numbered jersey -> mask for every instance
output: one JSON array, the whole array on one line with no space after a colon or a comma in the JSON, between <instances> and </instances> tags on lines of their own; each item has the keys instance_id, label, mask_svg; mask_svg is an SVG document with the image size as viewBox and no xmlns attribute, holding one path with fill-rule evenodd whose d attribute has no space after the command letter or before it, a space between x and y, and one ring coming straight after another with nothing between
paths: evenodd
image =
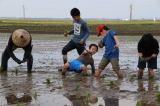
<instances>
[{"instance_id":1,"label":"numbered jersey","mask_svg":"<svg viewBox=\"0 0 160 106\"><path fill-rule=\"evenodd\" d=\"M89 34L88 28L86 22L82 20L78 21L73 21L73 23L74 29L72 33L73 33L73 38L72 39L75 43L79 43L81 39L86 40L88 38Z\"/></svg>"},{"instance_id":2,"label":"numbered jersey","mask_svg":"<svg viewBox=\"0 0 160 106\"><path fill-rule=\"evenodd\" d=\"M77 23L74 23L74 35L80 35L81 29L81 24Z\"/></svg>"}]
</instances>

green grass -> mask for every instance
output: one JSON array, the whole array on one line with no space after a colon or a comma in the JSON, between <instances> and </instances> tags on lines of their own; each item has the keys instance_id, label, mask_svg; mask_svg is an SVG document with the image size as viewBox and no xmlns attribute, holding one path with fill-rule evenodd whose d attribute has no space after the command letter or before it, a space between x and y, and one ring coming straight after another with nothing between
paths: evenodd
<instances>
[{"instance_id":1,"label":"green grass","mask_svg":"<svg viewBox=\"0 0 160 106\"><path fill-rule=\"evenodd\" d=\"M155 97L156 95L156 99L159 103L160 101L160 92L156 93Z\"/></svg>"},{"instance_id":2,"label":"green grass","mask_svg":"<svg viewBox=\"0 0 160 106\"><path fill-rule=\"evenodd\" d=\"M51 79L50 78L46 78L46 83L49 84L51 83Z\"/></svg>"},{"instance_id":3,"label":"green grass","mask_svg":"<svg viewBox=\"0 0 160 106\"><path fill-rule=\"evenodd\" d=\"M90 100L91 96L92 98L92 93L91 92L87 92L85 96L86 100Z\"/></svg>"},{"instance_id":4,"label":"green grass","mask_svg":"<svg viewBox=\"0 0 160 106\"><path fill-rule=\"evenodd\" d=\"M54 88L58 89L62 89L64 87L62 86L58 86Z\"/></svg>"},{"instance_id":5,"label":"green grass","mask_svg":"<svg viewBox=\"0 0 160 106\"><path fill-rule=\"evenodd\" d=\"M154 88L159 91L160 87L159 85L156 85Z\"/></svg>"},{"instance_id":6,"label":"green grass","mask_svg":"<svg viewBox=\"0 0 160 106\"><path fill-rule=\"evenodd\" d=\"M136 74L134 74L130 76L129 79L130 82L134 82L136 79Z\"/></svg>"},{"instance_id":7,"label":"green grass","mask_svg":"<svg viewBox=\"0 0 160 106\"><path fill-rule=\"evenodd\" d=\"M82 86L79 84L80 83L76 84L76 89L78 89Z\"/></svg>"},{"instance_id":8,"label":"green grass","mask_svg":"<svg viewBox=\"0 0 160 106\"><path fill-rule=\"evenodd\" d=\"M72 24L72 20L37 20L25 19L27 20L19 19L2 19L1 18L0 23L8 23L8 25L11 23L15 23L19 24L23 23L28 24L33 24L37 25L35 24L51 25L67 25ZM152 20L137 20L129 21L125 21L117 20L119 21L115 20L117 21L111 20L87 20L87 23L90 25L105 24L160 24L160 21L155 21L155 22Z\"/></svg>"},{"instance_id":9,"label":"green grass","mask_svg":"<svg viewBox=\"0 0 160 106\"><path fill-rule=\"evenodd\" d=\"M139 99L136 103L136 106L142 106L141 100L140 102Z\"/></svg>"},{"instance_id":10,"label":"green grass","mask_svg":"<svg viewBox=\"0 0 160 106\"><path fill-rule=\"evenodd\" d=\"M32 95L32 97L36 100L38 96L37 92L34 92Z\"/></svg>"},{"instance_id":11,"label":"green grass","mask_svg":"<svg viewBox=\"0 0 160 106\"><path fill-rule=\"evenodd\" d=\"M0 22L0 32L11 32L18 28L24 28L31 32L32 33L38 33L57 34L62 34L66 31L73 29L72 20L30 20L6 19L1 19ZM87 23L89 27L90 34L94 34L98 33L96 31L97 26L101 24L105 24L105 25L109 26L109 28L113 29L120 35L141 35L145 33L152 33L156 35L160 35L160 31L159 29L160 25L160 21L153 22L155 21L151 20L142 20L124 21L117 21L99 20L87 20Z\"/></svg>"},{"instance_id":12,"label":"green grass","mask_svg":"<svg viewBox=\"0 0 160 106\"><path fill-rule=\"evenodd\" d=\"M17 106L23 106L23 105L19 103L17 104L15 105Z\"/></svg>"}]
</instances>

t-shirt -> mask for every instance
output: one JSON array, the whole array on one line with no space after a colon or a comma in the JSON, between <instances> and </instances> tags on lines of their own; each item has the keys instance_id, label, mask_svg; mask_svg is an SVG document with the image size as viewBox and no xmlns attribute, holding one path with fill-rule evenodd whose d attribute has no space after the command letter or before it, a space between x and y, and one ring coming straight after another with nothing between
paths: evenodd
<instances>
[{"instance_id":1,"label":"t-shirt","mask_svg":"<svg viewBox=\"0 0 160 106\"><path fill-rule=\"evenodd\" d=\"M109 30L109 31L105 37L103 38L102 42L105 47L105 52L103 56L103 57L108 58L119 58L119 48L118 48L113 47L117 44L116 43L113 37L116 33L115 32L114 30Z\"/></svg>"},{"instance_id":2,"label":"t-shirt","mask_svg":"<svg viewBox=\"0 0 160 106\"><path fill-rule=\"evenodd\" d=\"M87 25L87 23L83 20L82 19L79 21L73 21L73 24L74 28L71 32L70 30L70 34L73 34L72 40L76 43L79 43L81 39L85 40L86 41L89 36L89 31Z\"/></svg>"}]
</instances>

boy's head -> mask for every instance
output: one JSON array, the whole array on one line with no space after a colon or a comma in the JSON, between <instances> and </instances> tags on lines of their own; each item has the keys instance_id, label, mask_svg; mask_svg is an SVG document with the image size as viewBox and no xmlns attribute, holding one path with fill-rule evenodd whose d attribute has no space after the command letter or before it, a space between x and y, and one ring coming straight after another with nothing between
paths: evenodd
<instances>
[{"instance_id":1,"label":"boy's head","mask_svg":"<svg viewBox=\"0 0 160 106\"><path fill-rule=\"evenodd\" d=\"M89 50L92 54L93 56L98 50L98 46L95 44L90 44L89 49Z\"/></svg>"},{"instance_id":2,"label":"boy's head","mask_svg":"<svg viewBox=\"0 0 160 106\"><path fill-rule=\"evenodd\" d=\"M153 41L153 37L154 38L152 34L148 33L149 34L144 34L141 39L146 45Z\"/></svg>"},{"instance_id":3,"label":"boy's head","mask_svg":"<svg viewBox=\"0 0 160 106\"><path fill-rule=\"evenodd\" d=\"M97 36L104 35L106 35L109 29L108 27L103 24L97 27L97 32L98 32Z\"/></svg>"},{"instance_id":4,"label":"boy's head","mask_svg":"<svg viewBox=\"0 0 160 106\"><path fill-rule=\"evenodd\" d=\"M80 17L80 13L79 9L75 8L73 8L70 12L70 13L72 17L75 21L79 21L81 18Z\"/></svg>"}]
</instances>

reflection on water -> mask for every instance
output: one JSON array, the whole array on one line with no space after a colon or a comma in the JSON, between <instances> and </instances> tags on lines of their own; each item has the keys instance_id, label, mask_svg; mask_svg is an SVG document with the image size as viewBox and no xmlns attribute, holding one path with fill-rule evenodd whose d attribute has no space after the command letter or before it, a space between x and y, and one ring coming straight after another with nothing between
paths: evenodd
<instances>
[{"instance_id":1,"label":"reflection on water","mask_svg":"<svg viewBox=\"0 0 160 106\"><path fill-rule=\"evenodd\" d=\"M156 104L155 95L156 90L155 87L155 80L148 80L147 83L148 81L148 85L146 88L144 85L144 81L142 80L138 80L138 91L140 95L138 96L138 100L141 105L142 106L157 106L158 104L157 102Z\"/></svg>"},{"instance_id":2,"label":"reflection on water","mask_svg":"<svg viewBox=\"0 0 160 106\"><path fill-rule=\"evenodd\" d=\"M13 78L13 77L10 73L8 76L8 73L4 72L5 73L0 73L0 83L2 87L2 89L0 89L0 92L3 92L3 95L5 95L5 98L8 105L10 105L20 103L28 103L32 101L32 97L30 96L33 83L32 82L32 74L28 74L24 76L21 76L21 78L17 76L16 77L18 78Z\"/></svg>"},{"instance_id":3,"label":"reflection on water","mask_svg":"<svg viewBox=\"0 0 160 106\"><path fill-rule=\"evenodd\" d=\"M10 95L9 95L5 97L7 101L7 103L8 105L20 103L27 103L32 101L32 97L28 95L24 95L21 97L17 97L16 95L12 94Z\"/></svg>"},{"instance_id":4,"label":"reflection on water","mask_svg":"<svg viewBox=\"0 0 160 106\"><path fill-rule=\"evenodd\" d=\"M92 97L88 98L85 96L71 95L73 96L71 96L66 97L71 101L73 106L119 106L119 99L118 98L114 98L100 97Z\"/></svg>"}]
</instances>

